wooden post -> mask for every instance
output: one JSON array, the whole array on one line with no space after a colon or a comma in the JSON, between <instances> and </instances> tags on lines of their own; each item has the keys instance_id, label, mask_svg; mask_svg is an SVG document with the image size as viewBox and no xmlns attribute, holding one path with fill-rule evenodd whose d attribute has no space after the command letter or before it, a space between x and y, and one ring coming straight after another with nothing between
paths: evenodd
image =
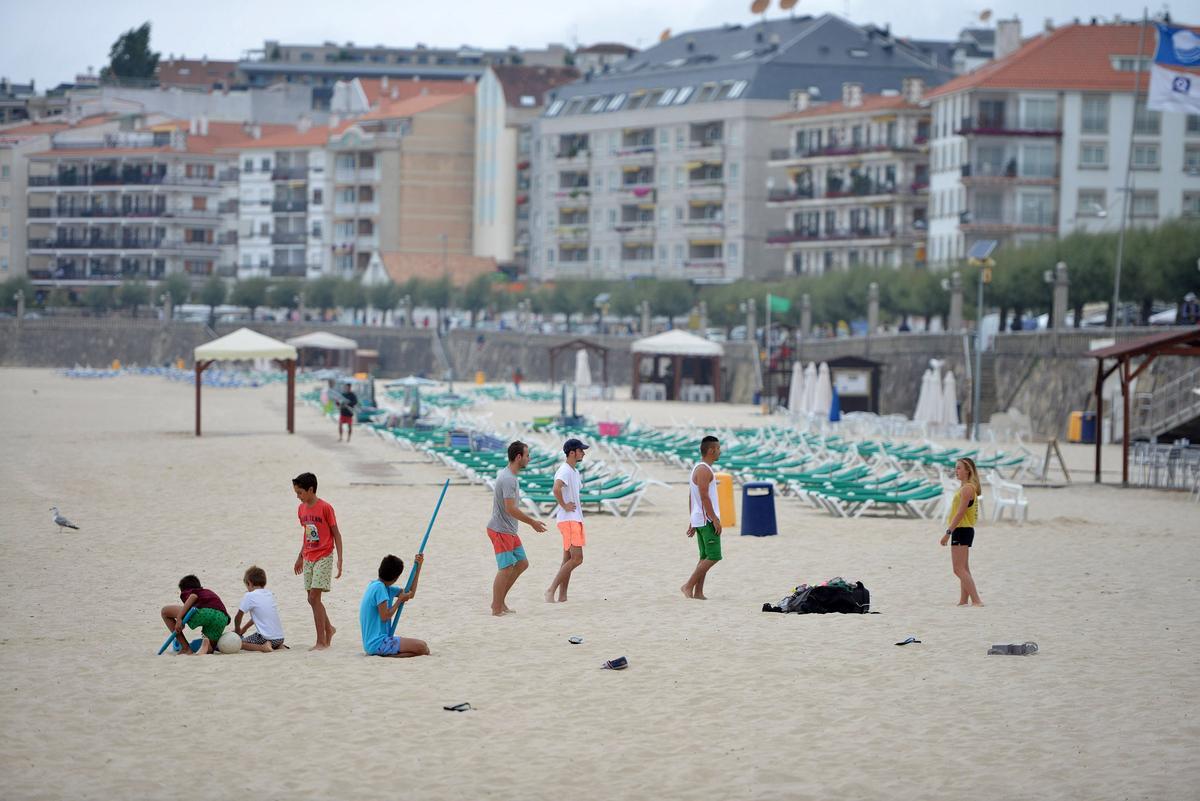
<instances>
[{"instance_id":1,"label":"wooden post","mask_svg":"<svg viewBox=\"0 0 1200 801\"><path fill-rule=\"evenodd\" d=\"M212 362L199 360L195 362L195 436L201 436L201 399L202 377L203 372Z\"/></svg>"},{"instance_id":2,"label":"wooden post","mask_svg":"<svg viewBox=\"0 0 1200 801\"><path fill-rule=\"evenodd\" d=\"M296 359L290 359L286 361L287 383L287 430L289 434L294 434L294 410Z\"/></svg>"},{"instance_id":3,"label":"wooden post","mask_svg":"<svg viewBox=\"0 0 1200 801\"><path fill-rule=\"evenodd\" d=\"M721 388L721 361L720 357L713 357L712 363L713 365L713 376L714 402L718 403L722 401Z\"/></svg>"},{"instance_id":4,"label":"wooden post","mask_svg":"<svg viewBox=\"0 0 1200 801\"><path fill-rule=\"evenodd\" d=\"M681 383L682 357L678 355L673 357L673 393L672 400L677 401L681 400L679 396Z\"/></svg>"},{"instance_id":5,"label":"wooden post","mask_svg":"<svg viewBox=\"0 0 1200 801\"><path fill-rule=\"evenodd\" d=\"M1130 406L1129 402L1130 358L1123 358L1121 365L1121 372L1123 415L1122 470L1122 485L1128 487L1129 436L1130 432L1129 419Z\"/></svg>"},{"instance_id":6,"label":"wooden post","mask_svg":"<svg viewBox=\"0 0 1200 801\"><path fill-rule=\"evenodd\" d=\"M631 400L639 400L640 368L642 360L642 355L638 353L632 353L632 381Z\"/></svg>"}]
</instances>

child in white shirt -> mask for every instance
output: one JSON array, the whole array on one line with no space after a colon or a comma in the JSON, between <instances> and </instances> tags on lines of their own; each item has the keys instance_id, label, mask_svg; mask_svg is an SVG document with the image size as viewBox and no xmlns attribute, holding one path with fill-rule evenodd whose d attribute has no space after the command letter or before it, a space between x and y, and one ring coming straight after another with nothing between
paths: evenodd
<instances>
[{"instance_id":1,"label":"child in white shirt","mask_svg":"<svg viewBox=\"0 0 1200 801\"><path fill-rule=\"evenodd\" d=\"M247 591L240 604L234 621L235 631L242 639L242 650L269 652L284 647L284 634L273 593L266 588L266 573L261 567L252 566L244 573L244 581ZM243 625L243 615L249 613L250 620ZM249 636L244 635L253 626L257 630Z\"/></svg>"}]
</instances>

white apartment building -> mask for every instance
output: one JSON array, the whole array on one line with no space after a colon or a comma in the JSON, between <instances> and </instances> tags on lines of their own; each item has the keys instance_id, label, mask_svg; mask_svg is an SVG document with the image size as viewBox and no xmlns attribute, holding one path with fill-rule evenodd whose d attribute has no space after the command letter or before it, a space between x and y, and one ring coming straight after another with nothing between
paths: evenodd
<instances>
[{"instance_id":1,"label":"white apartment building","mask_svg":"<svg viewBox=\"0 0 1200 801\"><path fill-rule=\"evenodd\" d=\"M952 77L948 63L940 68L917 48L876 29L858 27L834 15L798 17L681 33L637 54L608 71L557 89L537 124L533 158L530 274L539 279L658 277L713 282L783 275L784 258L768 246L767 184L769 152L785 144L785 131L771 121L788 110L793 91L806 91L815 100L840 97L842 82L853 81L874 94L900 85L901 78L912 76L934 86Z\"/></svg>"},{"instance_id":2,"label":"white apartment building","mask_svg":"<svg viewBox=\"0 0 1200 801\"><path fill-rule=\"evenodd\" d=\"M116 284L125 279L156 280L176 271L198 278L214 275L233 276L235 247L229 236L234 218L220 213L221 202L235 196L238 172L234 160L216 151L246 135L241 126L230 123L210 123L202 119L184 123L176 122L94 135L94 141L80 141L78 137L52 137L51 149L30 155L27 182L27 272L35 284L79 287L98 284Z\"/></svg>"},{"instance_id":3,"label":"white apartment building","mask_svg":"<svg viewBox=\"0 0 1200 801\"><path fill-rule=\"evenodd\" d=\"M524 274L528 269L530 201L533 149L533 125L544 106L544 100L549 90L577 79L580 73L571 67L495 66L487 69L479 82L476 92L475 123L474 225L473 238L474 256L494 258L500 264L512 265L516 274Z\"/></svg>"},{"instance_id":4,"label":"white apartment building","mask_svg":"<svg viewBox=\"0 0 1200 801\"><path fill-rule=\"evenodd\" d=\"M774 124L786 132L789 146L771 153L772 189L768 196L768 207L784 214L784 226L767 234L768 252L781 259L782 275L818 275L833 269L849 269L860 265L896 267L924 263L927 220L929 111L922 104L923 81L915 78L902 81L902 89L885 94L864 95L860 84L845 84L841 101L811 107L807 92L796 93L796 111L777 118Z\"/></svg>"},{"instance_id":5,"label":"white apartment building","mask_svg":"<svg viewBox=\"0 0 1200 801\"><path fill-rule=\"evenodd\" d=\"M1127 161L1132 157L1128 223L1151 226L1169 218L1200 214L1200 118L1145 109L1150 55L1143 56L1140 78L1138 55L1140 23L1104 25L1071 25L1037 35L1010 55L931 91L932 121L929 258L933 264L948 264L964 258L973 242L987 238L1009 248L1047 237L1064 236L1076 231L1115 231L1121 223ZM1145 35L1153 42L1153 26ZM1140 86L1135 109L1135 88Z\"/></svg>"}]
</instances>

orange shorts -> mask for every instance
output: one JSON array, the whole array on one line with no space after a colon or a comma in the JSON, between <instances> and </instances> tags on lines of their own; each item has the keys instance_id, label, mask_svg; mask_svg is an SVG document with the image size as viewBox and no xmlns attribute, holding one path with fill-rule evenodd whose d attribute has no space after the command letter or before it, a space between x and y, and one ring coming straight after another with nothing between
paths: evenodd
<instances>
[{"instance_id":1,"label":"orange shorts","mask_svg":"<svg viewBox=\"0 0 1200 801\"><path fill-rule=\"evenodd\" d=\"M558 523L557 526L563 538L563 551L569 550L572 547L582 547L586 545L586 538L583 523L576 521L564 521Z\"/></svg>"}]
</instances>

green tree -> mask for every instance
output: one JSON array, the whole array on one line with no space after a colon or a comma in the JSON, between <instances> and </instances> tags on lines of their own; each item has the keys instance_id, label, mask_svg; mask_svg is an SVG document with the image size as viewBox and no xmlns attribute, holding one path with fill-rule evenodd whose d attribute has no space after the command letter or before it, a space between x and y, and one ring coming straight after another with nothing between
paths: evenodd
<instances>
[{"instance_id":1,"label":"green tree","mask_svg":"<svg viewBox=\"0 0 1200 801\"><path fill-rule=\"evenodd\" d=\"M56 287L48 295L45 302L45 306L51 308L65 308L72 305L72 300L70 291L62 287Z\"/></svg>"},{"instance_id":2,"label":"green tree","mask_svg":"<svg viewBox=\"0 0 1200 801\"><path fill-rule=\"evenodd\" d=\"M208 323L210 327L215 325L215 311L216 307L225 303L228 295L228 288L221 278L214 275L209 278L200 289L199 298L200 303L208 306L210 310Z\"/></svg>"},{"instance_id":3,"label":"green tree","mask_svg":"<svg viewBox=\"0 0 1200 801\"><path fill-rule=\"evenodd\" d=\"M150 302L151 293L148 285L141 281L130 281L122 284L117 291L117 301L121 307L131 309L133 318L137 318L139 308Z\"/></svg>"},{"instance_id":4,"label":"green tree","mask_svg":"<svg viewBox=\"0 0 1200 801\"><path fill-rule=\"evenodd\" d=\"M420 283L418 289L419 302L435 309L438 328L441 332L443 321L443 313L450 305L453 299L454 289L453 285L448 277L444 276L435 280Z\"/></svg>"},{"instance_id":5,"label":"green tree","mask_svg":"<svg viewBox=\"0 0 1200 801\"><path fill-rule=\"evenodd\" d=\"M101 79L105 81L118 82L131 79L138 80L148 80L154 78L159 59L161 54L150 50L151 25L148 21L138 28L127 31L116 40L109 51L110 63L101 70Z\"/></svg>"},{"instance_id":6,"label":"green tree","mask_svg":"<svg viewBox=\"0 0 1200 801\"><path fill-rule=\"evenodd\" d=\"M332 276L323 276L305 284L303 293L306 304L310 307L319 309L323 318L326 316L327 311L335 307L338 288L340 280Z\"/></svg>"},{"instance_id":7,"label":"green tree","mask_svg":"<svg viewBox=\"0 0 1200 801\"><path fill-rule=\"evenodd\" d=\"M368 298L366 289L358 279L352 278L340 281L335 292L335 300L342 309L352 309L353 319L357 324L359 311L365 310L368 303Z\"/></svg>"},{"instance_id":8,"label":"green tree","mask_svg":"<svg viewBox=\"0 0 1200 801\"><path fill-rule=\"evenodd\" d=\"M459 301L464 310L468 311L470 315L470 327L475 328L477 316L480 312L485 311L490 307L493 299L493 292L495 283L493 274L481 274L469 282L462 290Z\"/></svg>"},{"instance_id":9,"label":"green tree","mask_svg":"<svg viewBox=\"0 0 1200 801\"><path fill-rule=\"evenodd\" d=\"M84 304L96 314L100 315L104 314L113 307L113 293L111 287L97 286L89 287L83 298Z\"/></svg>"},{"instance_id":10,"label":"green tree","mask_svg":"<svg viewBox=\"0 0 1200 801\"><path fill-rule=\"evenodd\" d=\"M16 296L18 292L22 293L26 307L32 306L35 296L35 289L31 281L24 276L13 276L0 284L0 309L15 309L17 305Z\"/></svg>"},{"instance_id":11,"label":"green tree","mask_svg":"<svg viewBox=\"0 0 1200 801\"><path fill-rule=\"evenodd\" d=\"M191 279L184 273L169 273L158 285L158 290L155 302L159 301L164 294L170 293L171 299L172 311L180 305L188 302L192 289Z\"/></svg>"},{"instance_id":12,"label":"green tree","mask_svg":"<svg viewBox=\"0 0 1200 801\"><path fill-rule=\"evenodd\" d=\"M399 304L401 297L401 287L390 281L372 286L369 290L368 295L370 305L377 309L386 317L387 312L394 311Z\"/></svg>"},{"instance_id":13,"label":"green tree","mask_svg":"<svg viewBox=\"0 0 1200 801\"><path fill-rule=\"evenodd\" d=\"M695 294L693 285L688 281L664 280L656 283L651 301L651 306L653 313L666 315L673 329L676 317L688 314L695 304Z\"/></svg>"},{"instance_id":14,"label":"green tree","mask_svg":"<svg viewBox=\"0 0 1200 801\"><path fill-rule=\"evenodd\" d=\"M303 282L297 279L285 279L270 284L267 295L267 304L274 308L285 308L289 310L295 310L299 304L299 300L304 294Z\"/></svg>"},{"instance_id":15,"label":"green tree","mask_svg":"<svg viewBox=\"0 0 1200 801\"><path fill-rule=\"evenodd\" d=\"M234 286L230 295L230 301L235 305L249 308L252 321L255 320L257 308L265 305L267 301L269 283L267 279L259 277L255 277L238 281Z\"/></svg>"}]
</instances>

